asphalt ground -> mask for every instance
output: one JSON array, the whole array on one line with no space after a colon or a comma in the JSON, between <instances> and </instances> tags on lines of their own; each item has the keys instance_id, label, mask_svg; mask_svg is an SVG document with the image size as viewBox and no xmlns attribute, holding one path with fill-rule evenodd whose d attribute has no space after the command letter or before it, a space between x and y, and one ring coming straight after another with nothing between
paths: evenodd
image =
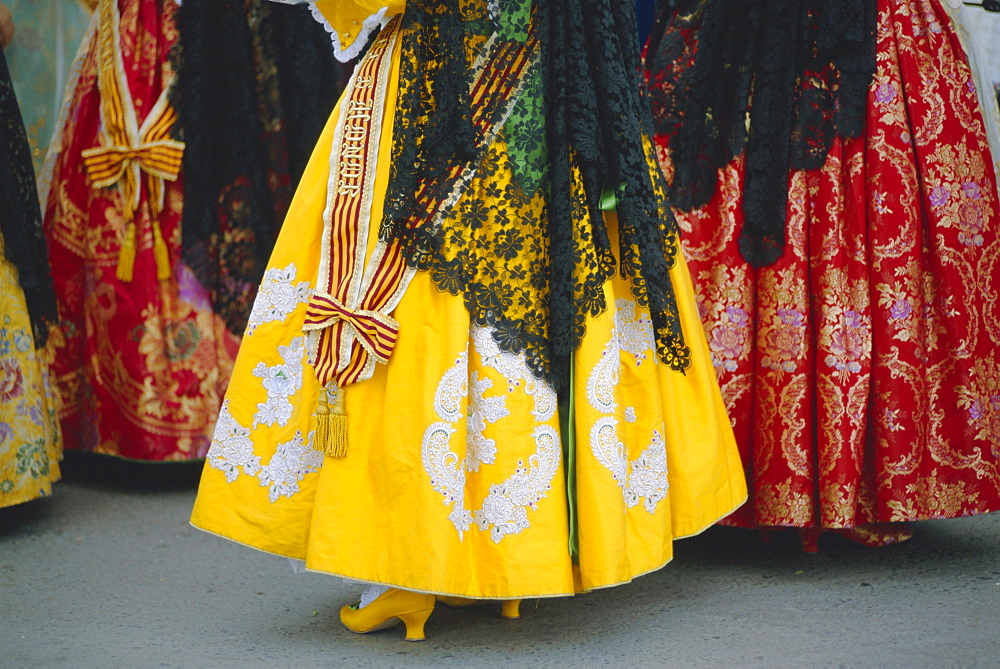
<instances>
[{"instance_id":1,"label":"asphalt ground","mask_svg":"<svg viewBox=\"0 0 1000 669\"><path fill-rule=\"evenodd\" d=\"M792 532L778 533L770 543L762 543L756 532L718 527L677 543L675 560L664 569L626 585L575 597L524 601L520 621L500 620L497 606L459 610L438 606L427 625L427 641L407 644L400 627L364 636L348 632L338 624L338 607L357 598L359 587L321 574L294 574L288 562L195 530L187 523L201 465L144 465L70 453L52 497L0 510L0 667L114 667L573 666L728 666L1000 667L1000 515L915 523L912 541L882 549L865 549L836 536L822 536L819 556L802 556Z\"/></svg>"}]
</instances>

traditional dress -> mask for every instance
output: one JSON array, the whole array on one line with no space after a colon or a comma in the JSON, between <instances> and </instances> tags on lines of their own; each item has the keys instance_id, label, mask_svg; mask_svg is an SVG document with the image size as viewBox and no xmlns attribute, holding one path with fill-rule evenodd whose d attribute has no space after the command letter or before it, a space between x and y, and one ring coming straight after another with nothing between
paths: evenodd
<instances>
[{"instance_id":1,"label":"traditional dress","mask_svg":"<svg viewBox=\"0 0 1000 669\"><path fill-rule=\"evenodd\" d=\"M0 48L0 508L51 494L52 483L60 478L61 447L59 427L46 364L35 347L44 345L49 326L56 320L56 309L41 230L41 219L29 145L7 69L4 53Z\"/></svg>"},{"instance_id":2,"label":"traditional dress","mask_svg":"<svg viewBox=\"0 0 1000 669\"><path fill-rule=\"evenodd\" d=\"M54 163L44 222L59 303L61 333L50 341L56 385L62 400L61 417L67 448L84 449L140 460L178 460L204 457L239 342L212 310L209 292L181 260L182 143L170 135L176 114L167 97L173 74L168 58L176 37L173 0L101 0L78 61L79 74L69 93L68 112L53 143Z\"/></svg>"},{"instance_id":3,"label":"traditional dress","mask_svg":"<svg viewBox=\"0 0 1000 669\"><path fill-rule=\"evenodd\" d=\"M61 441L55 401L49 379L48 366L36 348L26 304L15 267L0 255L0 371L0 507L13 505L51 494L52 484L60 479ZM4 242L0 236L0 248Z\"/></svg>"},{"instance_id":4,"label":"traditional dress","mask_svg":"<svg viewBox=\"0 0 1000 669\"><path fill-rule=\"evenodd\" d=\"M981 107L994 160L994 168L1000 185L1000 11L987 11L981 6L967 5L961 0L943 0L943 4L954 22L956 31L967 53Z\"/></svg>"},{"instance_id":5,"label":"traditional dress","mask_svg":"<svg viewBox=\"0 0 1000 669\"><path fill-rule=\"evenodd\" d=\"M242 334L267 263L292 196L317 139L350 74L349 66L334 59L326 30L311 18L307 7L282 5L266 0L186 0L176 14L180 45L172 58L178 69L171 97L179 113L178 126L185 142L183 172L185 176L182 233L184 262L211 294L213 307L233 333Z\"/></svg>"},{"instance_id":6,"label":"traditional dress","mask_svg":"<svg viewBox=\"0 0 1000 669\"><path fill-rule=\"evenodd\" d=\"M43 2L28 0L5 0L11 10L16 24L15 40L7 48L6 55L27 132L36 174L41 174L48 146L56 125L73 61L90 19L91 3L74 0L54 0Z\"/></svg>"},{"instance_id":7,"label":"traditional dress","mask_svg":"<svg viewBox=\"0 0 1000 669\"><path fill-rule=\"evenodd\" d=\"M558 292L547 252L550 234L543 207L558 208L556 165L571 163L568 149L554 156L561 125L543 114L538 23L552 8L545 3L465 2L461 23L454 7L434 15L434 3L378 2L337 0L316 5L341 55L355 55L372 29L383 26L361 61L319 141L296 193L253 309L209 454L192 517L195 526L265 551L304 560L308 569L416 591L484 598L555 596L626 582L671 560L673 539L700 532L743 502L746 487L701 329L686 268L676 252L676 231L660 190L653 218L642 219L631 206L660 182L650 141L639 143L640 106L619 109L614 118L634 123L635 134L609 135L640 148L641 169L609 176L603 216L581 181L593 174L578 163L565 171L573 260L563 267L579 280L559 306L568 311L587 301L566 334L549 333L558 311L540 297ZM637 278L620 276L609 250L634 233L609 210L623 220L649 226L651 255L632 262L664 263L663 282L636 291ZM466 159L429 160L452 137L474 128ZM467 31L465 43L438 44L431 25ZM606 38L635 51L634 12L629 29ZM636 86L618 55L619 79L606 85ZM628 99L609 88L605 99L613 105ZM471 99L472 118L463 118L463 94ZM456 113L443 121L431 113L444 107ZM435 96L436 105L420 107L425 91ZM592 76L587 68L574 67L573 76ZM578 337L561 358L559 346Z\"/></svg>"},{"instance_id":8,"label":"traditional dress","mask_svg":"<svg viewBox=\"0 0 1000 669\"><path fill-rule=\"evenodd\" d=\"M1000 207L975 86L952 24L937 0L880 0L872 3L876 58L862 102L862 122L853 132L809 132L829 127L852 100L832 102L838 80L820 67L799 79L798 95L783 140L795 146L817 147L821 167L780 171L779 221L762 235L745 225L751 214L760 218L761 198L750 201L748 188L759 194L761 177L749 178L753 137L744 146L747 118L753 133L754 104L774 111L776 97L760 98L756 83L750 111L732 116L737 157L717 172L712 166L705 202L677 215L685 232L683 240L713 358L748 475L751 501L725 522L736 525L847 528L878 522L954 517L1000 510L1000 242ZM671 99L714 94L716 89L685 90L683 72L701 56L723 46L699 44L698 3L680 2L690 6L663 18L667 25L659 54L670 64L653 72L654 95L662 91L668 119ZM680 131L658 136L667 172L674 171ZM749 31L747 22L719 27L714 35ZM867 0L842 25L857 29ZM761 48L784 48L765 31ZM797 122L816 108L822 111L813 124ZM812 8L835 11L837 3L816 2ZM779 252L760 263L759 249ZM771 10L789 10L778 1Z\"/></svg>"}]
</instances>

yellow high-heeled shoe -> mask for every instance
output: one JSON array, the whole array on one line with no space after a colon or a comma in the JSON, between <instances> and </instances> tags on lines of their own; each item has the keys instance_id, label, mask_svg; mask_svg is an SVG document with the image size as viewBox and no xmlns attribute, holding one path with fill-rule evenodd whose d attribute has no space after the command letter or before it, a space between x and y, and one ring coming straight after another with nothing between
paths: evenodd
<instances>
[{"instance_id":1,"label":"yellow high-heeled shoe","mask_svg":"<svg viewBox=\"0 0 1000 669\"><path fill-rule=\"evenodd\" d=\"M348 630L358 633L367 633L394 626L402 622L406 627L406 641L421 641L425 639L424 626L435 606L435 595L417 593L391 588L363 608L343 607L340 612L340 620Z\"/></svg>"},{"instance_id":2,"label":"yellow high-heeled shoe","mask_svg":"<svg viewBox=\"0 0 1000 669\"><path fill-rule=\"evenodd\" d=\"M456 608L463 608L486 605L496 600L475 599L460 597L438 595L437 600L449 607ZM519 610L521 599L511 599L502 601L501 617L507 619L518 619L520 616Z\"/></svg>"},{"instance_id":3,"label":"yellow high-heeled shoe","mask_svg":"<svg viewBox=\"0 0 1000 669\"><path fill-rule=\"evenodd\" d=\"M517 619L520 617L519 608L521 603L521 599L514 599L510 600L503 600L501 612L501 617L507 619Z\"/></svg>"}]
</instances>

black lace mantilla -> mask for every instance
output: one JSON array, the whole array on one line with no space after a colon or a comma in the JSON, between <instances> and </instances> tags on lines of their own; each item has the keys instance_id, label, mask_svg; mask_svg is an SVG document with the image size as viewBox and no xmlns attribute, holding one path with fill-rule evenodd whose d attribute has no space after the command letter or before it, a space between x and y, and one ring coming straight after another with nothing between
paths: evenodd
<instances>
[{"instance_id":1,"label":"black lace mantilla","mask_svg":"<svg viewBox=\"0 0 1000 669\"><path fill-rule=\"evenodd\" d=\"M494 327L494 337L502 350L524 354L534 375L566 388L570 357L584 336L586 318L607 310L603 286L617 271L632 283L634 296L650 310L660 360L679 372L690 364L669 273L678 252L678 230L666 200L666 185L651 152L652 121L642 87L634 3L617 0L514 0L490 3L480 0L410 0L401 27L402 64L394 130L393 162L381 235L401 243L410 265L429 271L439 289L463 297L474 324ZM514 54L527 53L531 64L515 82L500 76L498 86L512 85L517 92L502 99L469 99L476 64L500 53L506 63L516 62ZM602 212L602 194L616 203L620 241L614 249ZM455 165L471 170L472 178L456 191ZM496 137L482 131L483 125L498 129Z\"/></svg>"},{"instance_id":2,"label":"black lace mantilla","mask_svg":"<svg viewBox=\"0 0 1000 669\"><path fill-rule=\"evenodd\" d=\"M868 87L875 71L877 0L659 0L656 23L646 51L647 80L657 133L668 136L675 175L669 192L674 206L687 211L705 205L715 192L718 169L745 152L744 225L740 240L741 255L754 266L774 263L784 252L788 170L821 168L835 137L858 137L864 130Z\"/></svg>"},{"instance_id":3,"label":"black lace mantilla","mask_svg":"<svg viewBox=\"0 0 1000 669\"><path fill-rule=\"evenodd\" d=\"M0 48L0 228L5 258L17 269L19 282L24 294L35 341L36 348L45 346L49 325L57 322L57 309L42 224L42 218L29 145L4 55Z\"/></svg>"},{"instance_id":4,"label":"black lace mantilla","mask_svg":"<svg viewBox=\"0 0 1000 669\"><path fill-rule=\"evenodd\" d=\"M307 7L282 5L260 0L186 0L175 15L180 37L173 58L177 75L170 95L179 115L178 129L186 144L183 165L184 180L183 249L185 262L212 294L213 306L233 333L243 333L259 284L291 198L314 145L351 71L333 58L328 33L312 19Z\"/></svg>"}]
</instances>

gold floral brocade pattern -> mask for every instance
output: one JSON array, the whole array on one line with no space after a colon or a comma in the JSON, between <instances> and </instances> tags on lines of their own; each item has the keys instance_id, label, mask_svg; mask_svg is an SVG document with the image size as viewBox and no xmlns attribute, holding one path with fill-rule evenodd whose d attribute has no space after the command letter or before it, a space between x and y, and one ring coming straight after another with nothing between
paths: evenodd
<instances>
[{"instance_id":1,"label":"gold floral brocade pattern","mask_svg":"<svg viewBox=\"0 0 1000 669\"><path fill-rule=\"evenodd\" d=\"M19 283L17 269L3 256L3 239L0 235L0 508L51 494L52 483L60 478L61 441L55 402L49 382L48 366L36 349L24 295Z\"/></svg>"},{"instance_id":2,"label":"gold floral brocade pattern","mask_svg":"<svg viewBox=\"0 0 1000 669\"><path fill-rule=\"evenodd\" d=\"M177 460L205 457L238 345L238 338L228 332L222 320L212 312L210 295L181 260L182 177L165 183L163 207L157 218L169 255L170 277L158 281L153 230L147 185L143 180L136 220L134 279L126 283L117 278L116 270L128 228L119 186L93 187L81 166L81 153L101 144L101 131L97 38L86 51L69 106L76 111L67 118L45 213L45 228L59 303L61 331L47 345L54 357L53 376L62 404L60 412L67 448L85 449L140 460ZM177 35L172 16L177 5L139 0L119 0L120 19L119 42L126 81L138 123L144 122L172 77L168 55Z\"/></svg>"},{"instance_id":3,"label":"gold floral brocade pattern","mask_svg":"<svg viewBox=\"0 0 1000 669\"><path fill-rule=\"evenodd\" d=\"M877 72L870 88L867 131L863 138L835 142L822 170L789 175L788 237L783 257L772 266L756 269L742 261L736 242L742 225L741 197L744 166L740 158L720 172L718 192L706 208L678 215L710 347L750 481L751 501L726 522L744 526L848 527L866 523L952 517L1000 509L1000 236L1000 209L975 89L963 53L945 13L931 0L880 1Z\"/></svg>"}]
</instances>

